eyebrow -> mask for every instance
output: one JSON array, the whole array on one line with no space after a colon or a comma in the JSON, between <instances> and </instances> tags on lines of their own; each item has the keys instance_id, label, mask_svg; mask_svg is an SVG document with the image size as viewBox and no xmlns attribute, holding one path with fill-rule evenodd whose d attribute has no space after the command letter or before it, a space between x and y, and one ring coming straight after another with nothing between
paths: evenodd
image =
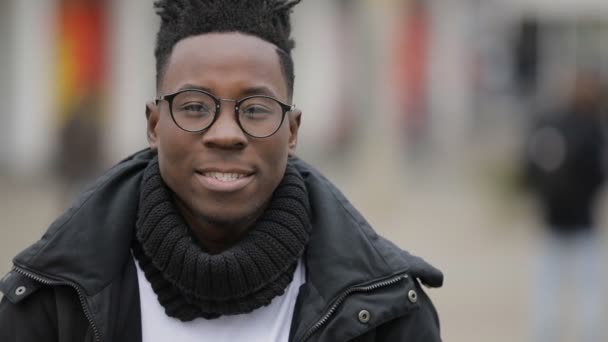
<instances>
[{"instance_id":1,"label":"eyebrow","mask_svg":"<svg viewBox=\"0 0 608 342\"><path fill-rule=\"evenodd\" d=\"M253 87L249 87L242 90L239 94L240 98L256 95L264 95L274 97L278 96L268 87L264 86L255 86ZM201 86L187 83L181 86L178 91L189 89L199 90L207 92L216 95L209 88Z\"/></svg>"}]
</instances>

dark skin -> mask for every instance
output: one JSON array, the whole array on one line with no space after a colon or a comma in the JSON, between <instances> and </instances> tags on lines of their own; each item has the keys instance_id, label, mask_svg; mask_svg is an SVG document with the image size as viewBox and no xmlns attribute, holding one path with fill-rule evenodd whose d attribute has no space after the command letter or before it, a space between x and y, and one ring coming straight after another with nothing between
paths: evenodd
<instances>
[{"instance_id":1,"label":"dark skin","mask_svg":"<svg viewBox=\"0 0 608 342\"><path fill-rule=\"evenodd\" d=\"M199 133L190 133L182 130L172 121L167 101L160 101L157 105L148 102L146 110L148 142L151 148L157 151L162 179L174 191L177 207L202 245L208 253L220 253L241 239L256 220L261 216L283 176L289 156L293 154L296 146L301 114L299 110L288 112L282 125L274 135L266 138L256 138L246 135L238 126L234 113L234 102L222 101L220 113L215 123L206 131ZM267 95L289 104L291 100L276 50L276 46L259 38L239 33L210 33L187 38L180 41L175 45L158 88L159 95L170 94L185 88L202 88L223 99L239 99L249 95ZM209 175L217 172L225 174L239 174L239 181L219 181Z\"/></svg>"}]
</instances>

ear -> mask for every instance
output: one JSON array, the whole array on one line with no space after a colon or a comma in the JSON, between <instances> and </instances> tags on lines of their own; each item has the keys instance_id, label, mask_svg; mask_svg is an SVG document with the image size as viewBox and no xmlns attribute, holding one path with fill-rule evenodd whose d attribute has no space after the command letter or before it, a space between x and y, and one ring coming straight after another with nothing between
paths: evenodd
<instances>
[{"instance_id":1,"label":"ear","mask_svg":"<svg viewBox=\"0 0 608 342\"><path fill-rule=\"evenodd\" d=\"M146 103L146 111L147 127L147 139L151 150L156 151L158 146L158 133L159 113L159 109L157 105L152 101Z\"/></svg>"},{"instance_id":2,"label":"ear","mask_svg":"<svg viewBox=\"0 0 608 342\"><path fill-rule=\"evenodd\" d=\"M297 142L298 133L301 121L302 112L298 109L295 109L289 113L288 116L290 133L288 145L289 149L288 153L290 157L295 155L295 150Z\"/></svg>"}]
</instances>

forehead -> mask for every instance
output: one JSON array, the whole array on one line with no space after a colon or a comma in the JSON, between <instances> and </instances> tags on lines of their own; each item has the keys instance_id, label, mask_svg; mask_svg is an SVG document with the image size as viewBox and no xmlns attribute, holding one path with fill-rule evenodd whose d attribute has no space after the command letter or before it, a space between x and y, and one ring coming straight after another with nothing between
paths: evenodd
<instances>
[{"instance_id":1,"label":"forehead","mask_svg":"<svg viewBox=\"0 0 608 342\"><path fill-rule=\"evenodd\" d=\"M160 87L164 93L176 91L185 84L195 85L219 91L224 91L228 88L234 91L241 87L266 87L275 92L274 96L286 96L287 92L285 80L282 73L276 46L260 38L240 33L210 33L190 37L180 40L174 47L166 66Z\"/></svg>"}]
</instances>

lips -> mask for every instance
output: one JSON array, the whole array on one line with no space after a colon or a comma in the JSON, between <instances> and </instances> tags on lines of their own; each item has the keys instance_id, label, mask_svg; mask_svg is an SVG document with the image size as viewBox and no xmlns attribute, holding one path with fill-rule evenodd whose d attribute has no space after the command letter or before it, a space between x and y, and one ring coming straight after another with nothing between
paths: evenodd
<instances>
[{"instance_id":1,"label":"lips","mask_svg":"<svg viewBox=\"0 0 608 342\"><path fill-rule=\"evenodd\" d=\"M246 187L254 178L254 173L247 170L213 170L204 170L196 171L196 176L201 185L206 189L213 192L223 192L225 193L238 191Z\"/></svg>"}]
</instances>

